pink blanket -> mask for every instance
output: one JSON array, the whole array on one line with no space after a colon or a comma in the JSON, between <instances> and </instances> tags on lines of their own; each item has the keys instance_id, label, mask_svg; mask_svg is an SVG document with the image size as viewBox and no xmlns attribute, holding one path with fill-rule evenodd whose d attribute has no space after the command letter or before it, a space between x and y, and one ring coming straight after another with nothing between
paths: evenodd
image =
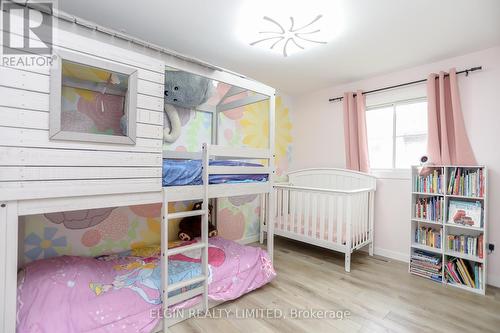
<instances>
[{"instance_id":1,"label":"pink blanket","mask_svg":"<svg viewBox=\"0 0 500 333\"><path fill-rule=\"evenodd\" d=\"M18 288L18 333L97 332L150 332L160 320L151 314L161 311L160 297L161 279L159 260L157 256L149 257L139 257L127 255L115 255L99 258L72 257L66 256L36 261L30 264L20 273ZM210 299L221 301L232 300L271 281L276 274L266 252L259 248L246 246L216 237L210 239L209 260L210 277L209 292ZM188 253L174 256L169 259L169 283L199 275L200 270L199 250ZM197 299L176 305L176 309L193 305Z\"/></svg>"}]
</instances>

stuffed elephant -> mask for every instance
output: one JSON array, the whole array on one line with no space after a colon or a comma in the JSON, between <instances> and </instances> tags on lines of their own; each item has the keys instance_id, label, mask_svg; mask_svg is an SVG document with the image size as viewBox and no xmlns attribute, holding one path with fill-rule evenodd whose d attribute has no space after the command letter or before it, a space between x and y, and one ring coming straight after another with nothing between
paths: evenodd
<instances>
[{"instance_id":1,"label":"stuffed elephant","mask_svg":"<svg viewBox=\"0 0 500 333\"><path fill-rule=\"evenodd\" d=\"M176 106L189 109L193 109L206 102L215 92L215 88L210 79L182 71L166 71L165 80L165 112L170 124L170 128L164 128L164 141L171 143L175 142L181 134L181 125Z\"/></svg>"}]
</instances>

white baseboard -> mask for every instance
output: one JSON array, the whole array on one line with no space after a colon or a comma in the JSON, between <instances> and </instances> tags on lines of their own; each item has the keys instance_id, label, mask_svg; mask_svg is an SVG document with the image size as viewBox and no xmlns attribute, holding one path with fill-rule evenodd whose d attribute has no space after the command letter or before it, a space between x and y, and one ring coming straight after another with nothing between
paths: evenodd
<instances>
[{"instance_id":1,"label":"white baseboard","mask_svg":"<svg viewBox=\"0 0 500 333\"><path fill-rule=\"evenodd\" d=\"M400 261L407 263L409 262L409 258L408 254L380 248L375 247L374 250L374 254L380 256Z\"/></svg>"}]
</instances>

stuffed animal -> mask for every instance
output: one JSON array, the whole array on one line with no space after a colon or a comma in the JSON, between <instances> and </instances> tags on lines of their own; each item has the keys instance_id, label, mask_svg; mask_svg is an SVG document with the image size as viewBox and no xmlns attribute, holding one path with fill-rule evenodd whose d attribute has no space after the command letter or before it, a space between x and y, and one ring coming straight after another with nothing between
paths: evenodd
<instances>
[{"instance_id":1,"label":"stuffed animal","mask_svg":"<svg viewBox=\"0 0 500 333\"><path fill-rule=\"evenodd\" d=\"M176 107L191 109L195 108L204 103L214 94L215 88L210 79L182 71L167 71L165 75L165 104L164 109L170 126L164 128L164 141L170 143L175 142L179 137L181 133L181 125ZM167 121L164 123L167 125Z\"/></svg>"},{"instance_id":2,"label":"stuffed animal","mask_svg":"<svg viewBox=\"0 0 500 333\"><path fill-rule=\"evenodd\" d=\"M165 78L165 88L164 86L165 103L185 108L191 109L195 108L204 103L214 94L215 88L210 79L182 71L166 71Z\"/></svg>"},{"instance_id":3,"label":"stuffed animal","mask_svg":"<svg viewBox=\"0 0 500 333\"><path fill-rule=\"evenodd\" d=\"M185 241L189 241L197 237L201 237L201 216L190 216L182 219L179 225L179 231L178 235L179 239ZM212 205L209 205L209 223L208 221L209 232L208 237L216 237L218 233L216 227L211 223ZM193 210L200 210L202 207L202 201L194 204Z\"/></svg>"}]
</instances>

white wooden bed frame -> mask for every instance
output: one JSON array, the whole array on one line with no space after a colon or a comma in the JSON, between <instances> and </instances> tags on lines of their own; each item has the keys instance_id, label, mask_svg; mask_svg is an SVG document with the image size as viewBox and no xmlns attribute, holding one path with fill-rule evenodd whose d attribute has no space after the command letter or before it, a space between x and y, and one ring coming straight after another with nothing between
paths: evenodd
<instances>
[{"instance_id":1,"label":"white wooden bed frame","mask_svg":"<svg viewBox=\"0 0 500 333\"><path fill-rule=\"evenodd\" d=\"M345 271L350 273L351 253L369 244L369 254L373 256L374 216L374 197L376 189L376 177L367 174L350 170L330 168L316 168L296 171L288 173L288 183L275 184L276 194L276 219L273 234L341 252L345 254ZM271 227L273 223L268 223L261 227L261 241L263 240L265 229Z\"/></svg>"},{"instance_id":2,"label":"white wooden bed frame","mask_svg":"<svg viewBox=\"0 0 500 333\"><path fill-rule=\"evenodd\" d=\"M163 282L167 281L168 256L189 248L167 250L168 230L165 225L169 220L193 214L203 214L203 232L201 245L204 274L199 281L205 282L201 289L195 289L171 298L166 297L168 290L179 289L181 285L163 285L164 303L171 304L203 293L203 301L198 306L204 310L220 303L208 302L206 281L208 229L207 209L208 199L259 193L267 208L260 214L270 220L274 217L274 195L273 187L274 175L275 89L216 67L184 56L59 11L44 13L44 15L53 15L57 31L53 43L53 49L79 53L133 67L138 73L137 118L137 140L135 145L121 145L106 143L55 141L49 140L49 112L50 72L48 68L33 68L19 69L0 66L0 110L3 115L0 119L0 332L16 332L17 273L19 264L23 261L21 248L23 244L19 240L19 222L22 216L65 211L148 204L163 202L163 207L168 207L168 202L187 200L203 200L203 210L196 212L162 213L162 262ZM164 74L167 66L233 85L238 89L254 91L261 96L241 101L244 105L257 102L256 98L269 99L269 149L235 148L205 145L201 151L188 157L185 153L162 151ZM204 185L162 187L162 158L194 158L202 158ZM208 173L269 174L268 182L208 185ZM234 159L267 159L268 165L257 170L253 167L207 167L210 157L222 157ZM272 225L268 230L267 248L271 259L273 252ZM187 317L176 320L164 320L157 329L166 332L168 327ZM213 117L212 143L217 143L217 117ZM202 111L217 113L225 110L221 107ZM182 281L187 286L196 281Z\"/></svg>"},{"instance_id":3,"label":"white wooden bed frame","mask_svg":"<svg viewBox=\"0 0 500 333\"><path fill-rule=\"evenodd\" d=\"M267 202L274 202L273 178L274 170L274 156L271 149L235 148L204 144L201 153L190 153L170 151L164 151L164 157L169 158L184 159L188 157L202 160L203 175L202 175L203 185L171 186L163 187L162 224L161 232L162 238L162 254L161 258L162 272L162 286L163 304L172 305L189 299L196 296L202 295L202 301L191 308L181 311L182 315L177 318L171 318L165 317L155 330L155 332L167 332L168 328L183 320L187 319L194 314L193 310L205 311L222 303L208 300L208 205L209 199L243 195L260 194L262 199L261 213L267 220L273 220L274 214L274 205L268 205ZM168 277L168 256L195 249L202 249L202 275L194 278L171 285L167 285ZM188 216L202 216L202 233L201 242L191 245L168 250L168 225L169 221ZM209 174L267 174L268 180L264 182L214 184L209 184ZM209 160L215 158L242 159L262 159L267 161L267 167L233 166L209 166ZM167 212L169 202L182 201L187 200L203 200L202 210L171 213ZM272 261L274 244L273 227L268 228L267 250ZM167 293L202 282L203 285L169 298ZM270 114L274 114L274 102L272 102Z\"/></svg>"}]
</instances>

